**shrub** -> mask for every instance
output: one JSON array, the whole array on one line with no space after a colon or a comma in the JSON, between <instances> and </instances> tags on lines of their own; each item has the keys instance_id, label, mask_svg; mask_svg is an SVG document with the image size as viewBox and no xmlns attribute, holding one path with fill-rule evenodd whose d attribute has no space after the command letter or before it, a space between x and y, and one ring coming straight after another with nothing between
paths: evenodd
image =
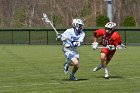
<instances>
[{"instance_id":1,"label":"shrub","mask_svg":"<svg viewBox=\"0 0 140 93\"><path fill-rule=\"evenodd\" d=\"M15 27L23 27L25 22L25 12L21 9L17 9L14 14L12 20L12 25L10 26Z\"/></svg>"},{"instance_id":2,"label":"shrub","mask_svg":"<svg viewBox=\"0 0 140 93\"><path fill-rule=\"evenodd\" d=\"M109 23L109 18L108 17L103 15L99 15L98 17L97 15L95 22L96 20L96 26L99 27L104 27L104 26L108 21Z\"/></svg>"},{"instance_id":3,"label":"shrub","mask_svg":"<svg viewBox=\"0 0 140 93\"><path fill-rule=\"evenodd\" d=\"M135 27L136 26L136 22L133 16L126 16L123 22L123 26L126 27Z\"/></svg>"},{"instance_id":4,"label":"shrub","mask_svg":"<svg viewBox=\"0 0 140 93\"><path fill-rule=\"evenodd\" d=\"M60 24L62 20L62 16L60 15L53 15L53 24L54 26L58 25L56 26L60 25Z\"/></svg>"}]
</instances>

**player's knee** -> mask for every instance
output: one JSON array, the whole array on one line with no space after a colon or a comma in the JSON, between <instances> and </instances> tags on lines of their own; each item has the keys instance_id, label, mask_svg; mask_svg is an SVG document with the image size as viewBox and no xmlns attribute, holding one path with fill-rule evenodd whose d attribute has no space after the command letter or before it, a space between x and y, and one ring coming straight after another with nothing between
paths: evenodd
<instances>
[{"instance_id":1,"label":"player's knee","mask_svg":"<svg viewBox=\"0 0 140 93\"><path fill-rule=\"evenodd\" d=\"M73 64L78 67L79 66L79 62L78 61L74 61Z\"/></svg>"},{"instance_id":2,"label":"player's knee","mask_svg":"<svg viewBox=\"0 0 140 93\"><path fill-rule=\"evenodd\" d=\"M101 57L100 55L101 59L101 61L105 61L106 60L106 56L105 53L101 53Z\"/></svg>"},{"instance_id":3,"label":"player's knee","mask_svg":"<svg viewBox=\"0 0 140 93\"><path fill-rule=\"evenodd\" d=\"M79 64L79 62L77 58L73 58L72 60L72 64L75 66L78 66Z\"/></svg>"}]
</instances>

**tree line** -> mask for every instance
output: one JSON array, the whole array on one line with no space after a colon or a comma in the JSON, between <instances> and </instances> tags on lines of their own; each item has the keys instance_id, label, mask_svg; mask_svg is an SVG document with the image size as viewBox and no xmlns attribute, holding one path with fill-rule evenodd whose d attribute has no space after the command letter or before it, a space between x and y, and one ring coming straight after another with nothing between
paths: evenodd
<instances>
[{"instance_id":1,"label":"tree line","mask_svg":"<svg viewBox=\"0 0 140 93\"><path fill-rule=\"evenodd\" d=\"M73 18L82 18L85 22L86 27L95 27L96 25L96 21L95 23L96 18L100 15L107 15L106 12L106 4L105 0L0 0L0 27L2 28L6 27L7 28L11 28L16 27L14 28L23 27L46 27L46 26L41 19L42 17L42 13L46 13L50 19L56 27L60 27L62 28L69 27ZM117 23L119 25L117 26L122 26L124 18L128 16L133 16L136 22L136 25L139 26L140 20L140 9L139 11L140 0L112 0L113 8L113 21Z\"/></svg>"}]
</instances>

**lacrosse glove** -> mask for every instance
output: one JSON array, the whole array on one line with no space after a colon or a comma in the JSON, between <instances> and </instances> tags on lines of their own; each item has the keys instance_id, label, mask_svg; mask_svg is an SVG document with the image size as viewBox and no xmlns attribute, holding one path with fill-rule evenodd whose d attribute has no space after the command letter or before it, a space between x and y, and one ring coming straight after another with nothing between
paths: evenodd
<instances>
[{"instance_id":1,"label":"lacrosse glove","mask_svg":"<svg viewBox=\"0 0 140 93\"><path fill-rule=\"evenodd\" d=\"M107 50L110 50L111 51L116 49L114 45L108 45L106 46Z\"/></svg>"},{"instance_id":2,"label":"lacrosse glove","mask_svg":"<svg viewBox=\"0 0 140 93\"><path fill-rule=\"evenodd\" d=\"M92 45L91 45L94 50L96 50L98 46L98 43L97 42L93 42Z\"/></svg>"},{"instance_id":3,"label":"lacrosse glove","mask_svg":"<svg viewBox=\"0 0 140 93\"><path fill-rule=\"evenodd\" d=\"M56 33L56 40L59 41L60 41L62 36L59 32L57 35Z\"/></svg>"}]
</instances>

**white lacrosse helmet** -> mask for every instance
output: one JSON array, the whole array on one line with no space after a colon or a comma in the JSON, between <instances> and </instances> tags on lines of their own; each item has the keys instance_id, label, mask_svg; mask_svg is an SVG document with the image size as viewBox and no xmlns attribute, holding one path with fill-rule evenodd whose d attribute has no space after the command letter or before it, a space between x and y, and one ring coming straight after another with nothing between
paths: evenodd
<instances>
[{"instance_id":1,"label":"white lacrosse helmet","mask_svg":"<svg viewBox=\"0 0 140 93\"><path fill-rule=\"evenodd\" d=\"M84 26L83 20L79 19L73 19L72 24L73 28L76 29L76 30L79 34L83 29L83 25Z\"/></svg>"},{"instance_id":2,"label":"white lacrosse helmet","mask_svg":"<svg viewBox=\"0 0 140 93\"><path fill-rule=\"evenodd\" d=\"M105 31L110 34L113 30L114 31L115 26L116 28L116 23L112 22L107 22L109 23L106 23L105 27Z\"/></svg>"}]
</instances>

